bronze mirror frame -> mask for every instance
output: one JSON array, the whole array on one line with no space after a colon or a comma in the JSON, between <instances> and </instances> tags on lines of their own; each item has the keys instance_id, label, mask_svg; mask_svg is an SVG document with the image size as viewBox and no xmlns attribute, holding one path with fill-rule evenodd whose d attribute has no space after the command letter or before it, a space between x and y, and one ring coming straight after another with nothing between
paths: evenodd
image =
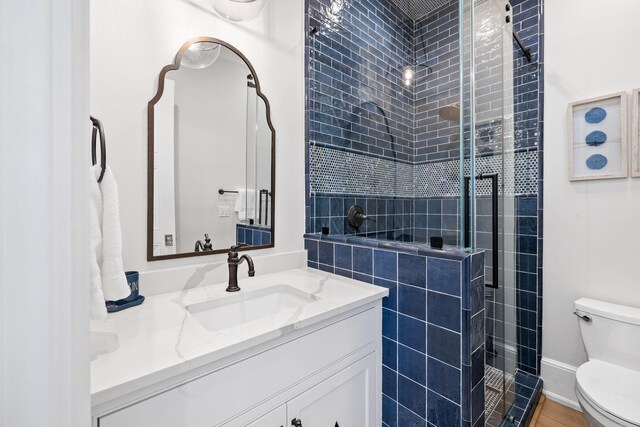
<instances>
[{"instance_id":1,"label":"bronze mirror frame","mask_svg":"<svg viewBox=\"0 0 640 427\"><path fill-rule=\"evenodd\" d=\"M196 37L185 42L178 51L173 63L163 67L159 75L157 93L148 103L147 130L148 137L147 188L147 261L154 261L228 253L229 249L216 249L204 252L188 252L176 254L157 256L153 254L154 178L154 107L161 98L164 91L165 78L167 73L179 69L182 58L185 52L192 44L202 42L212 42L228 48L242 59L249 69L254 79L257 95L265 104L266 120L271 133L271 243L267 245L245 246L237 250L241 251L271 248L275 247L275 211L276 189L275 183L276 153L276 132L272 124L270 104L266 96L262 93L260 82L255 69L245 55L232 45L220 39L209 37Z\"/></svg>"}]
</instances>

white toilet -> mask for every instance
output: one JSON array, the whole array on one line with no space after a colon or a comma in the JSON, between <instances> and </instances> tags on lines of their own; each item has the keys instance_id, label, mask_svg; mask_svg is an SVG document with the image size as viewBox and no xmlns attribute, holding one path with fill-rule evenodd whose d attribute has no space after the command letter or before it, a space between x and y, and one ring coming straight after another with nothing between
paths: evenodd
<instances>
[{"instance_id":1,"label":"white toilet","mask_svg":"<svg viewBox=\"0 0 640 427\"><path fill-rule=\"evenodd\" d=\"M640 309L588 299L580 299L575 302L576 313L579 318L580 329L589 360L578 368L576 376L576 396L591 427L629 426L640 426Z\"/></svg>"}]
</instances>

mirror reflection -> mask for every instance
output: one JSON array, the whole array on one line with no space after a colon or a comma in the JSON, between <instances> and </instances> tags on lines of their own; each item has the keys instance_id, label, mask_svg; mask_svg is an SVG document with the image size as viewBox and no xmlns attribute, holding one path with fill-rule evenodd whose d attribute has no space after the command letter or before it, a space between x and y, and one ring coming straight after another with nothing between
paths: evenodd
<instances>
[{"instance_id":1,"label":"mirror reflection","mask_svg":"<svg viewBox=\"0 0 640 427\"><path fill-rule=\"evenodd\" d=\"M165 67L160 75L158 95L149 103L149 144L153 154L150 164L153 228L150 232L152 251L149 260L224 252L234 245L272 247L273 199L273 158L274 136L268 117L268 105L260 95L258 79L248 62L237 50L221 41L207 38L200 38L183 46L176 56L176 63Z\"/></svg>"}]
</instances>

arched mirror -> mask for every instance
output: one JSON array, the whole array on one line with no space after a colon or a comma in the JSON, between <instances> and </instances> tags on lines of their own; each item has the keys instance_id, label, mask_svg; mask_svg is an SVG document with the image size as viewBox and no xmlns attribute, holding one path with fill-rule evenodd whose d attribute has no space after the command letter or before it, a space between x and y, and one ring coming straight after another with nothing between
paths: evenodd
<instances>
[{"instance_id":1,"label":"arched mirror","mask_svg":"<svg viewBox=\"0 0 640 427\"><path fill-rule=\"evenodd\" d=\"M147 257L148 261L223 253L235 245L243 245L242 250L274 247L275 179L275 131L271 123L269 102L261 91L258 76L248 59L236 48L221 40L208 37L200 37L188 41L180 48L173 63L161 68L157 92L148 105L148 228Z\"/></svg>"}]
</instances>

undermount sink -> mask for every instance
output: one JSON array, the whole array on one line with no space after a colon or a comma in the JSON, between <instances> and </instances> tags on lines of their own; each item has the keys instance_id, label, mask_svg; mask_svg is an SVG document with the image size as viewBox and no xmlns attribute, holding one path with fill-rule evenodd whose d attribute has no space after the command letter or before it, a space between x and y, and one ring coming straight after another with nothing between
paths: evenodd
<instances>
[{"instance_id":1,"label":"undermount sink","mask_svg":"<svg viewBox=\"0 0 640 427\"><path fill-rule=\"evenodd\" d=\"M213 331L218 331L268 317L280 313L292 313L305 305L318 300L316 296L285 285L279 285L263 289L246 292L242 291L234 295L194 304L186 306L187 311L207 329Z\"/></svg>"}]
</instances>

